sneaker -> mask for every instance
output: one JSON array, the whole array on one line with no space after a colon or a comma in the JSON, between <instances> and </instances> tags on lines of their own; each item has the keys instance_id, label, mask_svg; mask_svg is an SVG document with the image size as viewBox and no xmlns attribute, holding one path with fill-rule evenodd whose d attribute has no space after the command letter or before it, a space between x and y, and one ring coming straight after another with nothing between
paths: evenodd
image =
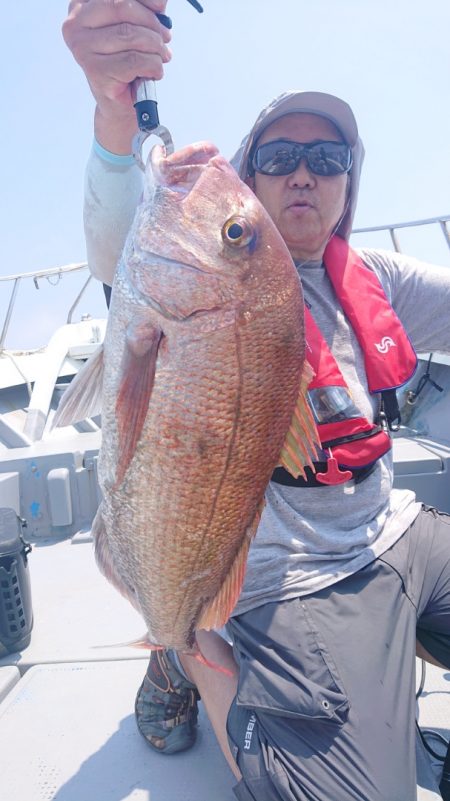
<instances>
[{"instance_id":1,"label":"sneaker","mask_svg":"<svg viewBox=\"0 0 450 801\"><path fill-rule=\"evenodd\" d=\"M183 676L172 663L167 652L159 650L152 652L146 674L136 697L135 712L138 729L151 747L160 752L170 754L189 749L195 742L197 731L198 701L200 697L195 685Z\"/></svg>"}]
</instances>

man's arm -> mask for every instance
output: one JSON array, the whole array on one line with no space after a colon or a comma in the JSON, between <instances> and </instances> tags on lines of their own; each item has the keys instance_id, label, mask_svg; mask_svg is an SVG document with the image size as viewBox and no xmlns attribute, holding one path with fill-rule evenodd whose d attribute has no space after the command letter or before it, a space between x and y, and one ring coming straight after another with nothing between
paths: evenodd
<instances>
[{"instance_id":1,"label":"man's arm","mask_svg":"<svg viewBox=\"0 0 450 801\"><path fill-rule=\"evenodd\" d=\"M166 43L170 41L170 31L161 24L155 14L165 12L167 0L91 0L87 2L71 0L68 15L62 26L63 35L66 43L84 72L96 102L94 128L97 141L106 149L116 154L130 154L131 142L137 127L134 110L131 84L136 78L159 79L163 78L163 65L172 57Z\"/></svg>"},{"instance_id":2,"label":"man's arm","mask_svg":"<svg viewBox=\"0 0 450 801\"><path fill-rule=\"evenodd\" d=\"M417 352L432 351L450 353L450 268L420 261L405 255L388 251L367 249L360 251L362 258L378 275L389 299L405 328Z\"/></svg>"},{"instance_id":3,"label":"man's arm","mask_svg":"<svg viewBox=\"0 0 450 801\"><path fill-rule=\"evenodd\" d=\"M84 72L96 102L94 125L95 142L86 170L84 218L86 242L89 266L93 274L105 283L111 284L117 263L142 190L142 176L131 155L131 141L137 129L131 83L138 78L159 79L163 76L163 65L172 57L166 43L170 40L170 33L157 19L156 14L165 12L167 0L92 0L88 3L80 0L72 0L62 30L66 43Z\"/></svg>"},{"instance_id":4,"label":"man's arm","mask_svg":"<svg viewBox=\"0 0 450 801\"><path fill-rule=\"evenodd\" d=\"M135 162L133 156L117 156L101 148L95 141L86 168L83 216L87 256L90 272L105 284L112 285L115 271L142 192L143 174Z\"/></svg>"}]
</instances>

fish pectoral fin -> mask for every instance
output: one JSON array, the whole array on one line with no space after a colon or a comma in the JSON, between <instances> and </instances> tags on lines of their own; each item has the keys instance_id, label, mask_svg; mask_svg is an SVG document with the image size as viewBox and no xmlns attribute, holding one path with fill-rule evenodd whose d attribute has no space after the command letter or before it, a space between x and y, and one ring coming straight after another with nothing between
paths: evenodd
<instances>
[{"instance_id":1,"label":"fish pectoral fin","mask_svg":"<svg viewBox=\"0 0 450 801\"><path fill-rule=\"evenodd\" d=\"M136 596L120 576L114 563L108 540L107 533L102 510L102 505L100 505L93 522L91 531L94 541L95 555L96 561L101 572L110 582L134 607L141 614L141 609Z\"/></svg>"},{"instance_id":2,"label":"fish pectoral fin","mask_svg":"<svg viewBox=\"0 0 450 801\"><path fill-rule=\"evenodd\" d=\"M101 345L91 356L73 379L62 397L52 422L52 428L66 426L101 413L102 384L103 380L103 345Z\"/></svg>"},{"instance_id":3,"label":"fish pectoral fin","mask_svg":"<svg viewBox=\"0 0 450 801\"><path fill-rule=\"evenodd\" d=\"M247 527L244 538L228 573L218 593L203 610L199 618L196 628L201 629L221 628L228 620L238 600L244 580L248 553L251 542L256 533L265 503L263 499L251 524Z\"/></svg>"},{"instance_id":4,"label":"fish pectoral fin","mask_svg":"<svg viewBox=\"0 0 450 801\"><path fill-rule=\"evenodd\" d=\"M142 323L135 326L130 326L127 333L122 364L122 378L116 404L116 413L119 443L118 451L119 455L117 466L115 486L118 486L122 481L133 456L142 431L149 404L154 383L158 350L162 336L162 330L149 323Z\"/></svg>"},{"instance_id":5,"label":"fish pectoral fin","mask_svg":"<svg viewBox=\"0 0 450 801\"><path fill-rule=\"evenodd\" d=\"M320 446L320 440L316 425L307 398L307 389L314 375L311 365L305 360L301 378L299 395L290 426L280 456L280 463L293 477L297 478L301 475L306 478L304 467L308 466L314 471L312 458L317 458L316 446Z\"/></svg>"}]
</instances>

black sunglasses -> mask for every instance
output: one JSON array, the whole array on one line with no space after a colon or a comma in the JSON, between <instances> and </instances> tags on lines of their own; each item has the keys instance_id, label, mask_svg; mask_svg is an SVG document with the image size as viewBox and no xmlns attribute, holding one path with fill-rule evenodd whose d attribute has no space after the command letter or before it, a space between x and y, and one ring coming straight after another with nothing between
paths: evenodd
<instances>
[{"instance_id":1,"label":"black sunglasses","mask_svg":"<svg viewBox=\"0 0 450 801\"><path fill-rule=\"evenodd\" d=\"M298 167L302 159L305 158L309 169L313 174L321 176L333 176L349 172L352 165L352 154L351 149L346 143L331 141L322 141L306 144L299 143L288 140L279 139L257 146L249 160L249 164L254 171L268 176L283 176L294 172Z\"/></svg>"}]
</instances>

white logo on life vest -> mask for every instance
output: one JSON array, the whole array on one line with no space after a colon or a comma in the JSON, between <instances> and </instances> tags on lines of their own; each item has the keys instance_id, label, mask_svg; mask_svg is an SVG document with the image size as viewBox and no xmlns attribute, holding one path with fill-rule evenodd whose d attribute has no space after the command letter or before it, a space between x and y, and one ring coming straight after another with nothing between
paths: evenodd
<instances>
[{"instance_id":1,"label":"white logo on life vest","mask_svg":"<svg viewBox=\"0 0 450 801\"><path fill-rule=\"evenodd\" d=\"M384 336L380 343L375 343L375 346L380 353L386 354L391 347L396 346L396 344L390 336Z\"/></svg>"},{"instance_id":2,"label":"white logo on life vest","mask_svg":"<svg viewBox=\"0 0 450 801\"><path fill-rule=\"evenodd\" d=\"M244 743L244 749L249 750L251 746L251 742L254 728L256 723L256 717L253 713L249 720L245 734Z\"/></svg>"}]
</instances>

